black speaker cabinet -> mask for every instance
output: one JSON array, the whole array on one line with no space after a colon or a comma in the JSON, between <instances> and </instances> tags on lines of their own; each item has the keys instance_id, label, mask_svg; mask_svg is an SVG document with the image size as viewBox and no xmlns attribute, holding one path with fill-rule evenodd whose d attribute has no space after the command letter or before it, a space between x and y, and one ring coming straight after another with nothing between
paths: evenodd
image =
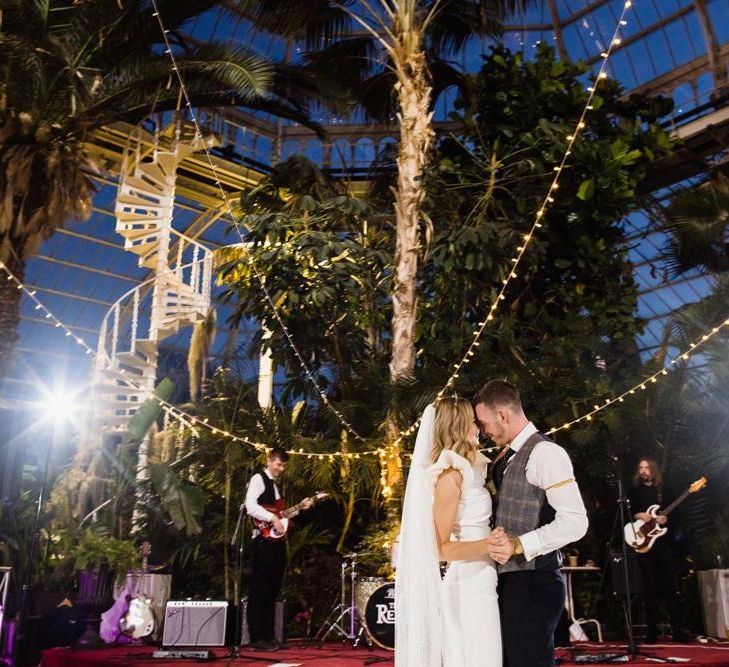
<instances>
[{"instance_id":1,"label":"black speaker cabinet","mask_svg":"<svg viewBox=\"0 0 729 667\"><path fill-rule=\"evenodd\" d=\"M625 575L622 550L610 553L610 572L612 584L612 590L615 595L624 596L626 595ZM643 595L643 583L639 566L636 559L637 557L632 550L628 550L627 559L628 576L631 596Z\"/></svg>"},{"instance_id":2,"label":"black speaker cabinet","mask_svg":"<svg viewBox=\"0 0 729 667\"><path fill-rule=\"evenodd\" d=\"M170 601L166 604L162 642L164 647L179 646L189 647L204 646L224 646L226 638L226 629L228 601Z\"/></svg>"}]
</instances>

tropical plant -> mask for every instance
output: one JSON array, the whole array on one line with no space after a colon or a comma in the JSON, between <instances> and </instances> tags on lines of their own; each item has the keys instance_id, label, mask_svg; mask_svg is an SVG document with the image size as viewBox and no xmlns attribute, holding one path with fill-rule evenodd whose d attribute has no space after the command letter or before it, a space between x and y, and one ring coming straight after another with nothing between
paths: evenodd
<instances>
[{"instance_id":1,"label":"tropical plant","mask_svg":"<svg viewBox=\"0 0 729 667\"><path fill-rule=\"evenodd\" d=\"M309 63L337 78L350 90L366 112L382 122L397 119L399 134L396 162L396 183L393 188L395 230L391 293L392 306L389 380L392 385L407 384L413 380L416 363L417 284L418 262L426 243L420 231L432 225L423 212L425 193L422 181L435 134L433 126L433 107L439 93L460 81L460 75L446 59L465 45L471 37L498 34L507 15L529 4L529 0L369 0L357 2L330 0L316 0L315 7L278 0L251 0L242 4L248 13L271 30L283 29L304 38L309 51ZM399 413L391 406L385 421L389 447L387 461L398 461ZM387 489L396 489L400 479L399 466L389 465ZM297 25L303 27L296 33L290 28ZM306 15L317 16L312 22Z\"/></svg>"},{"instance_id":2,"label":"tropical plant","mask_svg":"<svg viewBox=\"0 0 729 667\"><path fill-rule=\"evenodd\" d=\"M237 509L244 500L246 486L252 474L265 465L265 454L248 444L234 441L221 433L233 433L249 442L308 451L308 456L294 456L289 461L281 490L292 504L321 490L331 497L296 519L296 528L289 539L290 577L297 581L299 573L310 586L309 574L297 571L300 562L313 560L312 550L333 552L337 549L351 548L357 541L372 512L363 519L357 511L361 506L372 506L377 482L376 460L354 458L364 446L360 443L351 446L352 461L331 460L328 453L347 445L333 442L329 438L304 435L302 430L315 428L321 417L316 410L310 413L303 403L261 410L256 403L256 383L243 368L225 368L215 372L208 383L204 401L186 407L200 420L206 420L215 430L169 428L169 439L164 433L156 439L151 454L154 481L154 468L162 463L175 470L178 480L201 491L199 507L206 509L203 517L197 517L203 527L201 532L184 535L173 522L175 513L148 510L149 522L147 536L153 544L154 553L172 563L175 571L190 571L193 561L196 575L184 577L184 592L189 595L204 590L222 590L228 597L239 594L235 572L235 559L229 544L236 525ZM339 526L336 534L323 530L320 526ZM249 526L241 527L245 541L249 539Z\"/></svg>"},{"instance_id":3,"label":"tropical plant","mask_svg":"<svg viewBox=\"0 0 729 667\"><path fill-rule=\"evenodd\" d=\"M729 223L729 169L718 166L709 179L697 186L688 187L669 200L663 227L669 238L664 254L665 262L673 275L680 275L695 269L717 273L729 271L729 249L727 245L726 234Z\"/></svg>"},{"instance_id":4,"label":"tropical plant","mask_svg":"<svg viewBox=\"0 0 729 667\"><path fill-rule=\"evenodd\" d=\"M117 539L104 534L100 534L90 530L85 530L80 538L69 552L68 557L72 570L92 569L104 564L108 566L110 571L116 572L118 577L124 577L127 571L131 570L140 563L139 550L132 540Z\"/></svg>"},{"instance_id":5,"label":"tropical plant","mask_svg":"<svg viewBox=\"0 0 729 667\"><path fill-rule=\"evenodd\" d=\"M473 391L484 378L484 370L518 380L527 397L539 397L542 423L557 424L635 376L640 366L634 338L641 324L635 319L636 293L619 218L638 204L636 189L652 159L670 150L670 140L656 122L671 102L637 97L625 103L617 86L609 83L595 100L588 137L573 148L569 171L544 226L532 243L509 296L511 303L489 330L459 378L459 390ZM515 248L528 230L587 95L579 80L584 68L555 61L552 51L541 49L532 63L517 55L498 49L484 59L483 71L470 79L451 133L443 137L423 181L427 194L426 211L434 223L434 233L419 274L416 384L395 394L405 417L413 417L444 384L506 276ZM387 385L387 378L389 296L394 260L386 252L394 237L380 183L375 183L375 197L361 200L332 193L301 159L280 165L260 192L243 200L252 253L286 325L319 374L323 387L365 435L375 435L392 399L381 390L357 410L351 410L351 387ZM255 285L244 262L232 262L222 273L238 303L236 317L255 317L275 331L270 343L286 364L294 396L306 391L296 358L287 355L287 347L263 301L255 297ZM586 452L584 464L599 468L605 461ZM337 344L345 353L333 353Z\"/></svg>"},{"instance_id":6,"label":"tropical plant","mask_svg":"<svg viewBox=\"0 0 729 667\"><path fill-rule=\"evenodd\" d=\"M145 0L82 2L70 0L4 0L0 1L0 237L0 260L22 281L26 261L40 243L71 218L84 218L89 214L94 187L92 177L100 172L86 147L96 128L121 119L136 124L152 112L179 109L181 94L165 49L155 7ZM291 65L276 67L244 48L217 41L199 43L184 32L189 21L220 5L213 0L159 0L156 4L171 42L179 72L183 75L192 104L210 107L235 105L264 110L311 125L305 106L312 96L326 100L316 82ZM19 292L11 282L0 280L0 378L6 374L17 335Z\"/></svg>"}]
</instances>

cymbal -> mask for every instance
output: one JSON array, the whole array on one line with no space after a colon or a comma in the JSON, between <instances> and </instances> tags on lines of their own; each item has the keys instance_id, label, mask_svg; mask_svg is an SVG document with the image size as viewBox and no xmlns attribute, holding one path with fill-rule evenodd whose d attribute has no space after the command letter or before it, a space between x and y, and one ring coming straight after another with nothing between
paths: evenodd
<instances>
[{"instance_id":1,"label":"cymbal","mask_svg":"<svg viewBox=\"0 0 729 667\"><path fill-rule=\"evenodd\" d=\"M344 559L353 559L362 556L376 555L376 552L354 552L347 554L343 554L342 557Z\"/></svg>"}]
</instances>

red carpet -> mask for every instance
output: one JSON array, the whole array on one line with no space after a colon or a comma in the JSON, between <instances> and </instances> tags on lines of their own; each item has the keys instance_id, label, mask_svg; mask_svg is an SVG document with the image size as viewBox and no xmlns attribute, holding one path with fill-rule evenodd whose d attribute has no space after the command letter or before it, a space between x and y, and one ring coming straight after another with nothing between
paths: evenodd
<instances>
[{"instance_id":1,"label":"red carpet","mask_svg":"<svg viewBox=\"0 0 729 667\"><path fill-rule=\"evenodd\" d=\"M216 660L212 660L207 664L238 666L251 665L268 666L278 663L299 664L303 667L358 667L372 663L389 667L393 665L394 653L384 650L352 649L349 645L327 644L321 649L294 644L290 649L275 652L265 653L243 650L240 657L234 660L226 656L227 651L216 649ZM176 665L197 663L199 661L183 659L165 660L152 658L153 647L118 647L95 650L52 649L43 653L43 667L119 667L123 665L155 665L159 667L172 667ZM689 660L675 664L702 665L706 667L729 667L729 641L715 644L672 644L640 645L640 650L657 658L678 658ZM571 649L558 649L559 664L572 666L583 664L602 665L627 663L591 662L587 663L579 660L578 656L618 653L625 649L625 645L604 644L577 644ZM660 663L643 657L638 657L627 664L642 665L655 665Z\"/></svg>"},{"instance_id":2,"label":"red carpet","mask_svg":"<svg viewBox=\"0 0 729 667\"><path fill-rule=\"evenodd\" d=\"M637 649L646 656L638 656L628 663L608 662L606 654L624 653L626 644L593 643L584 643L576 644L570 649L557 649L557 656L563 660L558 664L565 665L579 665L583 664L600 665L618 664L647 665L665 664L654 658L679 658L674 664L695 665L701 665L715 667L729 667L729 642L705 644L678 644L667 642L658 644L641 644ZM595 656L603 654L605 661L597 662L587 662L579 660L578 656Z\"/></svg>"},{"instance_id":3,"label":"red carpet","mask_svg":"<svg viewBox=\"0 0 729 667\"><path fill-rule=\"evenodd\" d=\"M239 658L234 660L226 656L227 650L215 649L216 659L203 663L190 659L180 659L168 660L151 658L154 647L118 647L95 650L77 650L62 648L43 651L42 667L119 667L123 665L142 665L162 667L174 667L175 665L196 664L247 666L257 665L263 667L278 663L299 664L303 667L358 667L371 663L393 667L394 652L378 649L369 651L365 648L352 649L349 645L327 644L321 649L293 644L290 649L270 652L256 652L243 649Z\"/></svg>"}]
</instances>

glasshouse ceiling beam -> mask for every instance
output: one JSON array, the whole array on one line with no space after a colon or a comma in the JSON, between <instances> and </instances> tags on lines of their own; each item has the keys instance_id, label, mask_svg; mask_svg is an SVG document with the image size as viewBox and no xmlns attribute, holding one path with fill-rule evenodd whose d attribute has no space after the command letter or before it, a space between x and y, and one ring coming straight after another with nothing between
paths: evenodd
<instances>
[{"instance_id":1,"label":"glasshouse ceiling beam","mask_svg":"<svg viewBox=\"0 0 729 667\"><path fill-rule=\"evenodd\" d=\"M727 73L726 68L721 58L720 45L718 41L706 8L706 0L693 0L693 4L698 15L707 48L707 54L710 66L714 79L714 84L715 88L719 88L727 82Z\"/></svg>"},{"instance_id":2,"label":"glasshouse ceiling beam","mask_svg":"<svg viewBox=\"0 0 729 667\"><path fill-rule=\"evenodd\" d=\"M110 307L114 304L108 301L102 300L65 291L38 285L32 284L26 284L26 288L54 295L103 306Z\"/></svg>"},{"instance_id":3,"label":"glasshouse ceiling beam","mask_svg":"<svg viewBox=\"0 0 729 667\"><path fill-rule=\"evenodd\" d=\"M56 258L45 255L35 255L33 259L41 260L56 264L58 264L75 269L79 269L117 279L133 283L137 283L139 279L130 276L109 271L90 266Z\"/></svg>"},{"instance_id":4,"label":"glasshouse ceiling beam","mask_svg":"<svg viewBox=\"0 0 729 667\"><path fill-rule=\"evenodd\" d=\"M19 319L26 321L44 325L56 328L56 324L51 320L43 318L38 318L25 315L21 315ZM98 330L80 325L64 322L64 325L69 329L73 331L78 331L91 334L97 337L98 333Z\"/></svg>"},{"instance_id":5,"label":"glasshouse ceiling beam","mask_svg":"<svg viewBox=\"0 0 729 667\"><path fill-rule=\"evenodd\" d=\"M68 229L61 228L56 231L56 233L66 236L68 236L79 239L86 242L112 248L117 250L124 251L123 243L116 243L100 238L78 232Z\"/></svg>"},{"instance_id":6,"label":"glasshouse ceiling beam","mask_svg":"<svg viewBox=\"0 0 729 667\"><path fill-rule=\"evenodd\" d=\"M729 159L727 148L729 144L729 95L722 101L725 106L680 127L673 134L680 142L676 150L669 156L654 163L653 167L639 189L642 194L648 194L661 188L680 182L704 172Z\"/></svg>"}]
</instances>

